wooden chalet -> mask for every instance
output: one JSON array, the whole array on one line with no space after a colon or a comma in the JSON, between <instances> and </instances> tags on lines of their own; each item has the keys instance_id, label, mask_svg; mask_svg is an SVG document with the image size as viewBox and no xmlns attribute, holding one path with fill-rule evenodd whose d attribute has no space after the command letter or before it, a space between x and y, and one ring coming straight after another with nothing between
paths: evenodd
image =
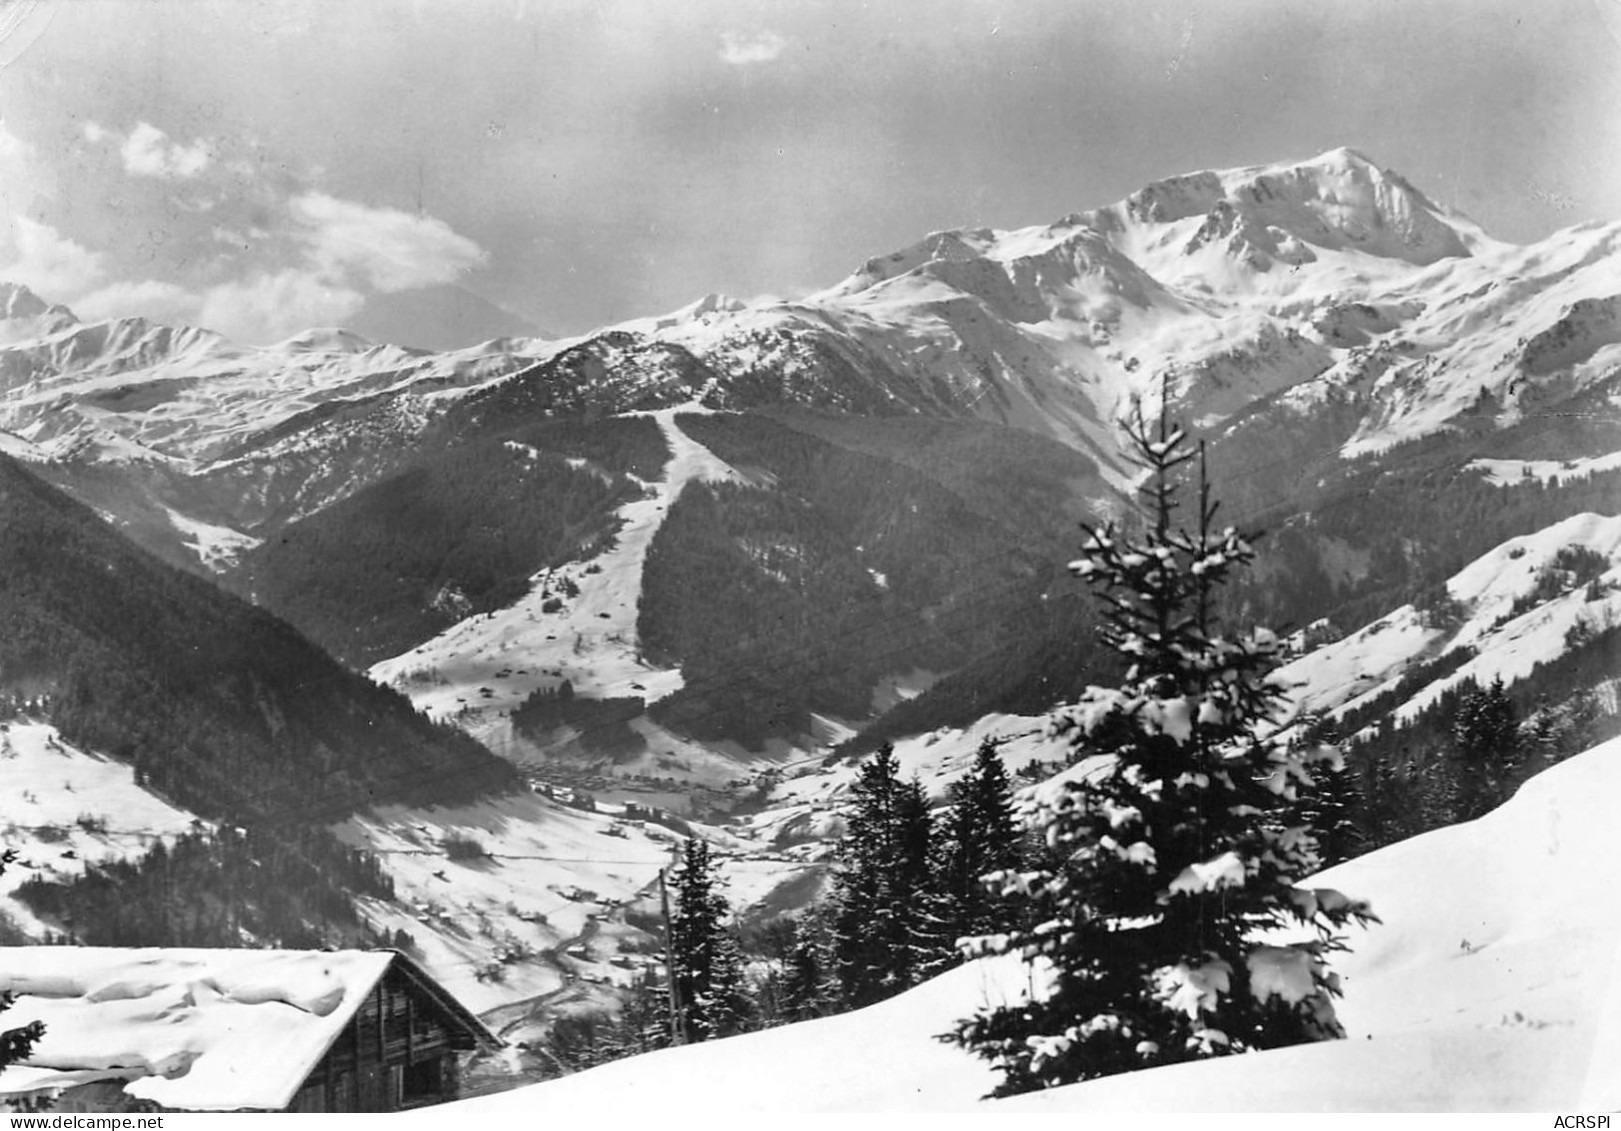
<instances>
[{"instance_id":1,"label":"wooden chalet","mask_svg":"<svg viewBox=\"0 0 1621 1131\"><path fill-rule=\"evenodd\" d=\"M0 1071L0 1103L42 1093L57 1097L53 1110L388 1112L447 1102L458 1097L460 1054L500 1044L481 1022L409 957L394 951L295 952L291 951L21 947L0 949L0 987L19 995L3 1018L7 1027L39 1019L47 1029L28 1060Z\"/></svg>"}]
</instances>

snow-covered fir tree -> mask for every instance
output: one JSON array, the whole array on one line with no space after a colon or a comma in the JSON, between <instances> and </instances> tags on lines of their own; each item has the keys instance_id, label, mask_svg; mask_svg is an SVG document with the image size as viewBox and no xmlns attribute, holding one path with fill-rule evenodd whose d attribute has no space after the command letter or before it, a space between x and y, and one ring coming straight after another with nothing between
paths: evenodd
<instances>
[{"instance_id":1,"label":"snow-covered fir tree","mask_svg":"<svg viewBox=\"0 0 1621 1131\"><path fill-rule=\"evenodd\" d=\"M619 1010L610 1028L598 1063L634 1055L670 1046L671 1040L671 1027L667 988L660 980L656 982L645 973L634 980L628 992L622 997Z\"/></svg>"},{"instance_id":2,"label":"snow-covered fir tree","mask_svg":"<svg viewBox=\"0 0 1621 1131\"><path fill-rule=\"evenodd\" d=\"M1453 820L1469 820L1480 816L1504 799L1518 759L1520 735L1516 709L1500 677L1487 687L1471 690L1461 699L1452 726L1453 748L1458 764L1457 810Z\"/></svg>"},{"instance_id":3,"label":"snow-covered fir tree","mask_svg":"<svg viewBox=\"0 0 1621 1131\"><path fill-rule=\"evenodd\" d=\"M1023 831L1016 817L1011 786L995 740L988 737L979 746L972 769L952 786L950 793L951 808L941 830L939 853L947 934L954 938L992 934L1012 925L1018 906L992 891L983 882L984 875L1018 867Z\"/></svg>"},{"instance_id":4,"label":"snow-covered fir tree","mask_svg":"<svg viewBox=\"0 0 1621 1131\"><path fill-rule=\"evenodd\" d=\"M1350 758L1342 756L1339 760L1319 761L1313 770L1311 782L1300 787L1297 810L1301 818L1312 830L1322 866L1326 869L1368 851L1368 839L1358 820L1366 815L1366 801L1361 783L1363 775L1352 764ZM1340 750L1338 727L1333 720L1311 716L1296 719L1292 729L1298 736L1295 741L1311 746L1328 745Z\"/></svg>"},{"instance_id":5,"label":"snow-covered fir tree","mask_svg":"<svg viewBox=\"0 0 1621 1131\"><path fill-rule=\"evenodd\" d=\"M1356 772L1349 764L1324 762L1312 768L1312 783L1301 788L1299 813L1312 830L1322 867L1330 867L1359 855L1367 849L1366 837L1357 823L1359 797Z\"/></svg>"},{"instance_id":6,"label":"snow-covered fir tree","mask_svg":"<svg viewBox=\"0 0 1621 1131\"><path fill-rule=\"evenodd\" d=\"M730 927L731 907L720 889L721 882L706 841L693 837L686 842L684 853L672 876L674 896L669 929L669 953L680 1015L680 1040L697 1042L733 1034L745 1028L750 1006L744 990L739 947Z\"/></svg>"},{"instance_id":7,"label":"snow-covered fir tree","mask_svg":"<svg viewBox=\"0 0 1621 1131\"><path fill-rule=\"evenodd\" d=\"M1127 538L1113 525L1087 528L1082 556L1070 569L1096 586L1107 609L1103 641L1130 664L1120 687L1092 687L1052 720L1085 757L1076 768L1030 791L1030 817L1044 832L1053 865L994 877L1002 892L1028 900L1031 925L976 941L972 953L1016 952L1035 966L1031 1000L983 1010L946 1035L1002 1069L997 1094L1010 1094L1174 1062L1344 1035L1332 1006L1340 986L1324 960L1344 945L1342 928L1374 918L1367 907L1336 891L1295 886L1318 866L1314 839L1294 810L1299 791L1331 749L1294 747L1270 732L1281 689L1268 676L1279 662L1280 646L1267 631L1234 638L1217 635L1211 610L1213 591L1254 554L1234 529L1217 530L1201 463L1198 512L1192 532L1173 527L1180 468L1197 455L1181 429L1146 425L1138 414L1126 426L1145 471L1145 533Z\"/></svg>"},{"instance_id":8,"label":"snow-covered fir tree","mask_svg":"<svg viewBox=\"0 0 1621 1131\"><path fill-rule=\"evenodd\" d=\"M833 961L843 1007L858 1008L883 1000L928 978L951 961L932 867L933 818L919 782L901 780L892 747L886 742L862 768L852 789L852 807L846 815L846 834L839 843L839 866L834 876Z\"/></svg>"},{"instance_id":9,"label":"snow-covered fir tree","mask_svg":"<svg viewBox=\"0 0 1621 1131\"><path fill-rule=\"evenodd\" d=\"M828 929L819 911L814 909L789 921L791 935L784 960L783 987L783 1013L787 1021L802 1021L830 1014L836 1010L836 989L831 979Z\"/></svg>"},{"instance_id":10,"label":"snow-covered fir tree","mask_svg":"<svg viewBox=\"0 0 1621 1131\"><path fill-rule=\"evenodd\" d=\"M1519 745L1519 732L1515 706L1506 691L1502 681L1499 677L1487 687L1474 690L1464 696L1459 705L1453 724L1454 743L1459 756L1467 762L1481 764L1496 762L1509 762Z\"/></svg>"}]
</instances>

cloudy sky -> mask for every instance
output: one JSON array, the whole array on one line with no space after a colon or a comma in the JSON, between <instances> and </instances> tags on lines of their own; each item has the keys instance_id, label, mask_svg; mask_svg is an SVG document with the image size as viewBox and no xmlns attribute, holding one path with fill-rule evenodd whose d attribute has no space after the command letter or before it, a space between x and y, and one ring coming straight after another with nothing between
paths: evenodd
<instances>
[{"instance_id":1,"label":"cloudy sky","mask_svg":"<svg viewBox=\"0 0 1621 1131\"><path fill-rule=\"evenodd\" d=\"M528 327L562 334L677 307L708 292L792 294L832 284L859 264L943 227L1032 225L1115 200L1150 180L1181 172L1298 158L1350 144L1506 239L1527 241L1580 221L1621 219L1621 0L722 0L0 0L0 278L16 279L92 318L133 314L208 326L246 342L270 342L312 325L350 324L371 336L442 348Z\"/></svg>"}]
</instances>

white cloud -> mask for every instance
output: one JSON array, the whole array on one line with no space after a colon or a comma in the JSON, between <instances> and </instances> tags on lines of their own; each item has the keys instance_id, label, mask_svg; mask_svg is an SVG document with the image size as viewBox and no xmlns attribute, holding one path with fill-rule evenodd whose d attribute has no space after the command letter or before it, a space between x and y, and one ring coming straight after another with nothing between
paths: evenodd
<instances>
[{"instance_id":1,"label":"white cloud","mask_svg":"<svg viewBox=\"0 0 1621 1131\"><path fill-rule=\"evenodd\" d=\"M787 46L787 41L781 36L771 31L749 34L729 31L722 34L721 60L728 64L738 66L770 62L778 58Z\"/></svg>"},{"instance_id":2,"label":"white cloud","mask_svg":"<svg viewBox=\"0 0 1621 1131\"><path fill-rule=\"evenodd\" d=\"M200 296L176 284L152 280L138 282L120 281L109 284L73 300L70 304L75 314L88 321L137 316L161 323L188 325L198 323L202 304Z\"/></svg>"},{"instance_id":3,"label":"white cloud","mask_svg":"<svg viewBox=\"0 0 1621 1131\"><path fill-rule=\"evenodd\" d=\"M52 197L56 179L54 173L46 162L41 161L34 147L10 131L4 120L0 118L0 223L6 216L28 212L37 199Z\"/></svg>"},{"instance_id":4,"label":"white cloud","mask_svg":"<svg viewBox=\"0 0 1621 1131\"><path fill-rule=\"evenodd\" d=\"M139 315L161 323L205 327L239 343L266 344L281 340L313 327L342 324L359 312L366 302L363 294L350 286L305 266L273 271L263 271L197 291L176 284L154 280L114 282L90 292L69 304L78 316L90 321Z\"/></svg>"},{"instance_id":5,"label":"white cloud","mask_svg":"<svg viewBox=\"0 0 1621 1131\"><path fill-rule=\"evenodd\" d=\"M488 258L481 247L440 219L311 192L266 201L269 216L280 210L285 220L265 226L213 225L203 233L247 256L235 277L209 285L128 276L110 253L89 250L43 220L28 218L51 195L39 176L41 166L32 147L8 131L0 119L0 280L19 282L91 320L139 315L161 322L205 326L240 342L260 344L280 340L311 327L344 324L362 310L368 293L388 293L453 282ZM173 216L208 209L214 201L200 194L198 176L214 163L207 141L178 145L150 123L140 122L128 136L88 119L79 125L85 139L117 148L126 174L184 183L186 198L167 197Z\"/></svg>"},{"instance_id":6,"label":"white cloud","mask_svg":"<svg viewBox=\"0 0 1621 1131\"><path fill-rule=\"evenodd\" d=\"M189 146L169 142L167 133L145 121L139 122L123 143L120 150L125 170L129 175L168 179L192 179L207 169L212 162L212 152L206 140L198 139Z\"/></svg>"},{"instance_id":7,"label":"white cloud","mask_svg":"<svg viewBox=\"0 0 1621 1131\"><path fill-rule=\"evenodd\" d=\"M9 213L22 207L22 197L27 185L34 162L32 148L6 129L4 121L0 119L0 208Z\"/></svg>"},{"instance_id":8,"label":"white cloud","mask_svg":"<svg viewBox=\"0 0 1621 1131\"><path fill-rule=\"evenodd\" d=\"M50 302L69 302L102 283L106 276L102 256L65 237L54 227L18 215L10 220L9 231L0 232L0 278L25 285Z\"/></svg>"},{"instance_id":9,"label":"white cloud","mask_svg":"<svg viewBox=\"0 0 1621 1131\"><path fill-rule=\"evenodd\" d=\"M387 208L377 208L313 191L293 198L289 203L291 217L302 229L299 236L311 265L323 275L335 278L358 276L385 294L457 280L461 273L483 262L487 256L477 243L457 233L443 220Z\"/></svg>"},{"instance_id":10,"label":"white cloud","mask_svg":"<svg viewBox=\"0 0 1621 1131\"><path fill-rule=\"evenodd\" d=\"M311 327L340 324L353 317L365 305L365 296L342 282L305 268L292 268L273 273L262 272L244 279L216 286L203 292L196 322L237 341L264 343L280 340Z\"/></svg>"}]
</instances>

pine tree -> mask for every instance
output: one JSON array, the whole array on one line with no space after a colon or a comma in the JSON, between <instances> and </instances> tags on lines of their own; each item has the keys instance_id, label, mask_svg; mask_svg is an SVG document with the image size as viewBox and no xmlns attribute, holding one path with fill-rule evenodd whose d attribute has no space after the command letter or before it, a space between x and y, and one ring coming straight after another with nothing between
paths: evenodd
<instances>
[{"instance_id":1,"label":"pine tree","mask_svg":"<svg viewBox=\"0 0 1621 1131\"><path fill-rule=\"evenodd\" d=\"M1303 784L1299 790L1299 812L1313 832L1322 866L1329 867L1353 858L1366 850L1367 838L1358 822L1367 808L1357 774L1347 759L1342 755L1318 764L1310 784ZM1312 718L1302 722L1303 742L1311 745L1326 744L1338 753L1336 726L1328 721Z\"/></svg>"},{"instance_id":2,"label":"pine tree","mask_svg":"<svg viewBox=\"0 0 1621 1131\"><path fill-rule=\"evenodd\" d=\"M943 830L941 854L948 935L954 939L993 934L1013 925L1018 906L992 892L983 879L987 874L1007 871L1018 867L1023 832L1015 816L1012 789L995 740L987 737L978 748L972 770L952 786L950 797L952 805Z\"/></svg>"},{"instance_id":3,"label":"pine tree","mask_svg":"<svg viewBox=\"0 0 1621 1131\"><path fill-rule=\"evenodd\" d=\"M597 1054L596 1063L640 1054L669 1046L671 1029L666 986L655 982L644 974L637 977L621 1001L619 1011Z\"/></svg>"},{"instance_id":4,"label":"pine tree","mask_svg":"<svg viewBox=\"0 0 1621 1131\"><path fill-rule=\"evenodd\" d=\"M940 968L949 956L931 866L933 822L925 795L917 781L901 782L892 746L886 742L862 768L852 789L853 806L846 816L847 830L839 845L839 867L835 875L835 910L832 923L834 972L844 1008L859 1008L887 998L917 983Z\"/></svg>"},{"instance_id":5,"label":"pine tree","mask_svg":"<svg viewBox=\"0 0 1621 1131\"><path fill-rule=\"evenodd\" d=\"M1326 868L1356 857L1366 850L1366 839L1356 819L1361 804L1355 771L1342 760L1338 762L1321 761L1312 771L1312 781L1299 787L1300 815L1312 831L1321 865Z\"/></svg>"},{"instance_id":6,"label":"pine tree","mask_svg":"<svg viewBox=\"0 0 1621 1131\"><path fill-rule=\"evenodd\" d=\"M791 921L790 926L792 932L784 962L783 1009L786 1020L796 1022L828 1015L834 1011L835 1005L830 974L831 960L827 927L817 911L813 910Z\"/></svg>"},{"instance_id":7,"label":"pine tree","mask_svg":"<svg viewBox=\"0 0 1621 1131\"><path fill-rule=\"evenodd\" d=\"M1014 952L1037 964L1031 1001L984 1009L947 1036L994 1063L1004 1075L995 1093L1002 1095L1196 1058L1343 1035L1331 1004L1340 989L1324 958L1344 945L1340 927L1373 919L1367 907L1331 890L1294 887L1317 863L1313 838L1291 810L1317 752L1291 749L1266 733L1281 690L1268 678L1281 650L1269 632L1228 639L1214 633L1212 593L1254 554L1236 530L1215 531L1207 484L1201 482L1196 531L1172 530L1179 468L1194 456L1181 429L1149 429L1138 416L1127 424L1129 437L1146 476L1147 531L1134 541L1111 525L1088 529L1082 557L1070 568L1099 587L1107 611L1103 641L1130 665L1121 687L1092 687L1052 722L1084 754L1105 756L1090 775L1036 789L1033 809L1052 853L1048 867L1002 875L1003 890L1029 901L1029 926L981 941L981 953ZM1288 926L1315 928L1309 942L1257 942L1257 932Z\"/></svg>"},{"instance_id":8,"label":"pine tree","mask_svg":"<svg viewBox=\"0 0 1621 1131\"><path fill-rule=\"evenodd\" d=\"M1520 743L1516 709L1500 678L1487 687L1471 691L1460 700L1453 724L1453 747L1457 759L1458 799L1454 820L1469 820L1479 816L1504 799L1508 782L1514 770Z\"/></svg>"},{"instance_id":9,"label":"pine tree","mask_svg":"<svg viewBox=\"0 0 1621 1131\"><path fill-rule=\"evenodd\" d=\"M898 992L933 977L958 961L954 934L947 918L945 900L940 889L938 870L937 823L922 784L915 777L900 784L896 814L896 853L890 902L894 911L891 992Z\"/></svg>"},{"instance_id":10,"label":"pine tree","mask_svg":"<svg viewBox=\"0 0 1621 1131\"><path fill-rule=\"evenodd\" d=\"M1480 764L1501 760L1512 755L1518 744L1518 727L1515 708L1499 677L1489 686L1466 695L1460 704L1452 727L1457 754L1467 762Z\"/></svg>"},{"instance_id":11,"label":"pine tree","mask_svg":"<svg viewBox=\"0 0 1621 1131\"><path fill-rule=\"evenodd\" d=\"M31 1054L33 1047L44 1035L44 1025L37 1020L23 1026L0 1031L0 1069L11 1063L25 1059ZM16 851L9 848L0 853L0 874L16 860ZM16 996L11 993L0 991L0 1014L12 1006Z\"/></svg>"},{"instance_id":12,"label":"pine tree","mask_svg":"<svg viewBox=\"0 0 1621 1131\"><path fill-rule=\"evenodd\" d=\"M741 962L738 945L729 928L730 904L720 890L721 881L716 871L707 842L694 837L686 842L684 854L673 875L674 905L671 915L669 949L685 1040L693 1043L741 1032L749 1015L748 1001L743 991Z\"/></svg>"}]
</instances>

